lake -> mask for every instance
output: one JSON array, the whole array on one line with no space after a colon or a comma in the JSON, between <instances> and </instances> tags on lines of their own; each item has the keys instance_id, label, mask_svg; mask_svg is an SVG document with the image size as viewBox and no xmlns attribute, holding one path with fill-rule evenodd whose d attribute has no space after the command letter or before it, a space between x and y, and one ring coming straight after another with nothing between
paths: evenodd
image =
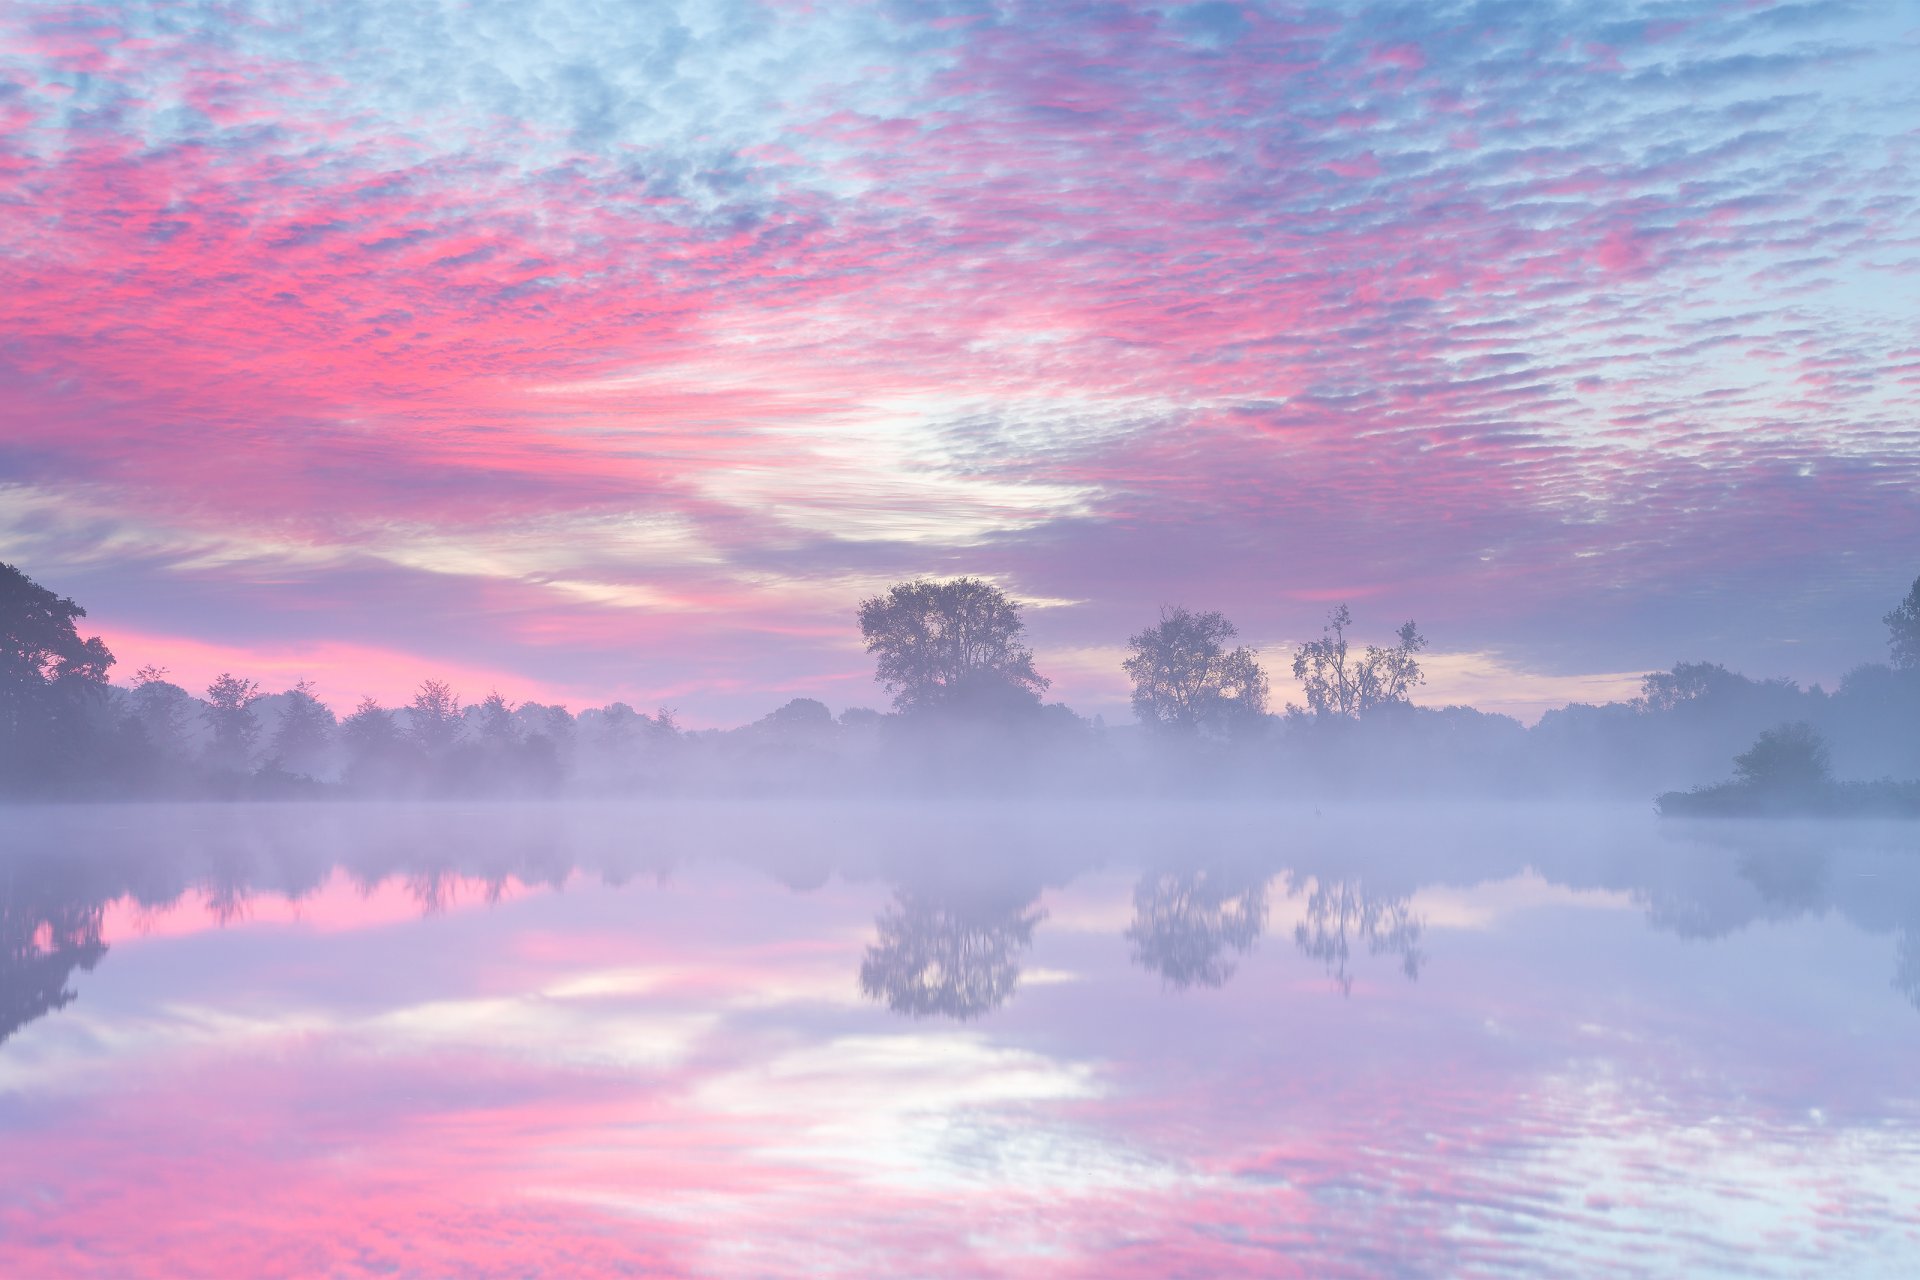
<instances>
[{"instance_id":1,"label":"lake","mask_svg":"<svg viewBox=\"0 0 1920 1280\"><path fill-rule=\"evenodd\" d=\"M1327 809L1231 804L732 803L23 807L0 814L0 1273L31 1277L258 1276L1892 1276L1920 1275L1920 830L1901 825L1661 825L1644 807Z\"/></svg>"}]
</instances>

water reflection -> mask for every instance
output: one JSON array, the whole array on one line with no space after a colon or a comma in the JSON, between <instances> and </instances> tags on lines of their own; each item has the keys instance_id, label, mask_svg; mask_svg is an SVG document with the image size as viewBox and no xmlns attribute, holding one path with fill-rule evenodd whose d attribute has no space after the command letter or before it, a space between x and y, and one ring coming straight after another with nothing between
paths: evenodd
<instances>
[{"instance_id":1,"label":"water reflection","mask_svg":"<svg viewBox=\"0 0 1920 1280\"><path fill-rule=\"evenodd\" d=\"M909 1018L979 1019L1012 999L1047 913L1038 903L1047 886L1063 886L1133 849L1161 858L1173 831L1082 830L1007 819L970 848L994 851L984 862L960 839L929 847L881 826L867 847L847 844L842 814L820 818L815 835L767 824L739 841L715 830L710 817L635 832L632 820L570 824L553 812L418 807L285 813L156 808L135 822L85 819L86 837L24 835L0 856L0 1040L76 999L76 979L107 955L102 909L122 899L149 913L192 899L217 926L246 922L258 903L296 904L340 873L368 895L384 884L400 886L423 916L443 913L457 897L497 904L513 884L557 889L582 872L617 886L642 869L660 875L711 850L746 862L798 895L817 891L838 877L891 886L851 980L865 997ZM1285 838L1244 827L1229 858L1212 851L1197 866L1157 863L1132 885L1130 918L1118 934L1129 960L1174 991L1224 987L1244 965L1270 920L1269 884L1282 885L1293 909L1295 947L1351 997L1362 958L1387 958L1412 982L1427 966L1430 929L1416 902L1425 887L1492 882L1528 872L1572 890L1624 891L1655 929L1694 939L1723 939L1753 924L1837 912L1862 928L1895 939L1892 986L1920 1009L1920 858L1871 844L1837 865L1834 845L1850 829L1718 828L1627 855L1602 845L1548 857L1526 839L1434 853L1402 835L1308 842L1297 828ZM929 878L975 858L964 881Z\"/></svg>"},{"instance_id":2,"label":"water reflection","mask_svg":"<svg viewBox=\"0 0 1920 1280\"><path fill-rule=\"evenodd\" d=\"M1909 1072L1920 1042L1920 857L1846 832L1662 838L1648 825L1494 816L1306 821L1161 810L918 814L613 809L589 819L555 809L134 810L6 832L0 867L0 1270L10 1274L609 1274L1272 1275L1277 1258L1301 1274L1904 1274L1920 1187L1920 1126ZM1791 1227L1756 1256L1752 1221Z\"/></svg>"},{"instance_id":3,"label":"water reflection","mask_svg":"<svg viewBox=\"0 0 1920 1280\"><path fill-rule=\"evenodd\" d=\"M1235 956L1248 954L1264 928L1268 912L1264 877L1215 869L1160 871L1144 875L1134 890L1134 918L1125 933L1134 963L1159 974L1171 989L1221 986L1235 973Z\"/></svg>"},{"instance_id":4,"label":"water reflection","mask_svg":"<svg viewBox=\"0 0 1920 1280\"><path fill-rule=\"evenodd\" d=\"M1014 993L1021 971L1021 957L1031 946L1035 927L1046 915L1031 899L991 895L939 894L923 889L901 889L876 921L878 940L868 947L859 972L860 990L871 999L883 1000L892 1011L916 1018L937 1015L963 1020L977 1017L1000 1006Z\"/></svg>"},{"instance_id":5,"label":"water reflection","mask_svg":"<svg viewBox=\"0 0 1920 1280\"><path fill-rule=\"evenodd\" d=\"M1901 932L1898 944L1895 973L1892 982L1893 988L1906 996L1916 1009L1920 1011L1920 924Z\"/></svg>"},{"instance_id":6,"label":"water reflection","mask_svg":"<svg viewBox=\"0 0 1920 1280\"><path fill-rule=\"evenodd\" d=\"M108 951L102 936L103 905L61 898L58 874L8 876L0 900L0 1046L25 1025L73 1002L77 994L69 984L76 970L91 971Z\"/></svg>"},{"instance_id":7,"label":"water reflection","mask_svg":"<svg viewBox=\"0 0 1920 1280\"><path fill-rule=\"evenodd\" d=\"M1363 944L1369 956L1398 956L1402 973L1408 980L1417 980L1426 957L1420 946L1425 923L1412 913L1409 894L1377 893L1358 877L1314 878L1302 884L1297 877L1290 882L1290 891L1306 894L1304 919L1295 927L1295 940L1302 953L1321 961L1344 995L1350 995L1354 978L1349 966L1355 942Z\"/></svg>"}]
</instances>

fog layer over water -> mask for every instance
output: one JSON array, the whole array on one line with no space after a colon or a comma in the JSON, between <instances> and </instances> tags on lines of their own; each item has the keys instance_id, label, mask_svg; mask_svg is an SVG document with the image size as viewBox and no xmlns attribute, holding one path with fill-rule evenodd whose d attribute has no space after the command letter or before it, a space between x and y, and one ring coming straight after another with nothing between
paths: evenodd
<instances>
[{"instance_id":1,"label":"fog layer over water","mask_svg":"<svg viewBox=\"0 0 1920 1280\"><path fill-rule=\"evenodd\" d=\"M0 872L0 1245L11 1274L137 1277L208 1274L1131 1275L1912 1275L1920 1243L1920 832L1900 824L1658 823L1645 806L1354 809L1215 804L687 803L135 805L9 809Z\"/></svg>"}]
</instances>

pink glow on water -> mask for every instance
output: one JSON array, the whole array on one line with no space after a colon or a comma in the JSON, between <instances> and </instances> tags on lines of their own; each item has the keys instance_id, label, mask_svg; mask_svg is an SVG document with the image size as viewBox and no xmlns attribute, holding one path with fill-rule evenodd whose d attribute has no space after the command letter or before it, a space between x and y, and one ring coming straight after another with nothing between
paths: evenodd
<instances>
[{"instance_id":1,"label":"pink glow on water","mask_svg":"<svg viewBox=\"0 0 1920 1280\"><path fill-rule=\"evenodd\" d=\"M1768 1214L1779 1257L1886 1256L1888 1215L1920 1206L1920 1183L1898 1173L1902 1141L1836 1116L1837 1132L1793 1109L1804 1086L1743 1057L1731 1083L1701 1070L1685 1007L1642 1006L1636 1040L1606 1029L1618 1015L1563 1006L1564 959L1548 952L1537 984L1474 954L1472 933L1445 934L1452 968L1419 987L1373 972L1343 1001L1274 940L1224 991L1174 998L1124 967L1116 942L1069 982L1031 988L1007 1014L973 1028L898 1022L849 1000L867 896L830 891L810 931L765 915L765 893L724 881L697 890L701 910L629 900L632 932L523 923L536 900L510 894L492 913L431 924L459 961L429 993L328 1006L308 962L290 953L248 980L294 983L282 1027L245 993L178 992L226 1006L229 1021L153 1010L45 1095L42 1124L9 1134L10 1170L38 1170L33 1210L0 1200L0 1228L18 1262L78 1275L239 1275L281 1270L436 1275L584 1274L807 1275L846 1269L973 1275L1369 1275L1390 1257L1467 1270L1548 1264L1592 1274L1653 1256L1711 1267L1751 1254L1742 1205ZM359 986L353 935L399 921L351 908L326 950L342 991ZM1743 1055L1771 1044L1779 1029L1739 1018L1721 1028ZM254 938L289 946L317 920L249 921ZM1061 919L1086 918L1114 889L1053 895ZM149 935L142 948L243 941L231 933Z\"/></svg>"},{"instance_id":2,"label":"pink glow on water","mask_svg":"<svg viewBox=\"0 0 1920 1280\"><path fill-rule=\"evenodd\" d=\"M123 897L105 905L99 934L110 947L164 940L241 927L291 927L322 935L385 927L451 911L470 911L509 902L552 886L530 886L511 878L495 881L460 875L435 876L431 880L394 878L366 884L337 869L320 886L294 897L266 892L224 897L213 891L189 894L159 907Z\"/></svg>"}]
</instances>

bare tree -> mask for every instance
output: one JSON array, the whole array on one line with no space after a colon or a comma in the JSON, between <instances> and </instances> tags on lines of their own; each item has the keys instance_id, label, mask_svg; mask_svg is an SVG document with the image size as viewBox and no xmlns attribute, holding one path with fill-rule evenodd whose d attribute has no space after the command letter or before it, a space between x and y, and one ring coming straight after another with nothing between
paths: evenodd
<instances>
[{"instance_id":1,"label":"bare tree","mask_svg":"<svg viewBox=\"0 0 1920 1280\"><path fill-rule=\"evenodd\" d=\"M1345 633L1352 621L1348 607L1342 603L1331 612L1321 638L1302 645L1295 652L1292 671L1304 686L1310 712L1321 718L1356 718L1382 706L1408 702L1411 689L1425 681L1417 656L1428 644L1410 619L1397 630L1397 643L1388 647L1368 646L1361 657L1353 657Z\"/></svg>"}]
</instances>

